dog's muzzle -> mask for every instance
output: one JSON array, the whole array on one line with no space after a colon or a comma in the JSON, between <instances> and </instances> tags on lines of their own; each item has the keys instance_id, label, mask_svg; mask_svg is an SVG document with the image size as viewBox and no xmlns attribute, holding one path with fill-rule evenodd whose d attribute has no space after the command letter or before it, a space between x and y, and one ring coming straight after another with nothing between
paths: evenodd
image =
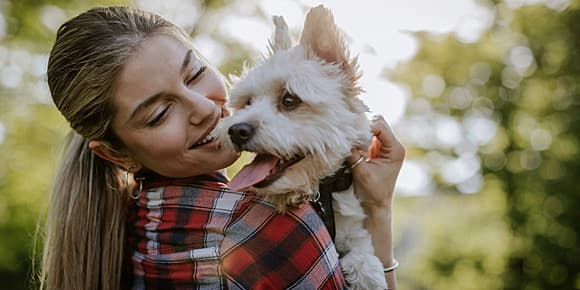
<instances>
[{"instance_id":1,"label":"dog's muzzle","mask_svg":"<svg viewBox=\"0 0 580 290\"><path fill-rule=\"evenodd\" d=\"M228 133L232 142L239 148L243 148L243 145L247 143L253 136L255 132L255 128L251 124L247 123L237 123L228 128Z\"/></svg>"}]
</instances>

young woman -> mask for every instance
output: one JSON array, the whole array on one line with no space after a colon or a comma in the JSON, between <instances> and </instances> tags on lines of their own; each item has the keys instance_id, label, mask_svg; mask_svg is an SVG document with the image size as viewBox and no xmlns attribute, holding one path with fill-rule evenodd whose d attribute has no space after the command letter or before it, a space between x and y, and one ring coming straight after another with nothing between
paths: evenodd
<instances>
[{"instance_id":1,"label":"young woman","mask_svg":"<svg viewBox=\"0 0 580 290\"><path fill-rule=\"evenodd\" d=\"M157 15L127 7L105 7L92 9L73 18L60 27L48 63L48 83L55 104L72 128L52 196L46 227L41 276L41 289L184 289L201 288L280 289L284 288L309 289L315 288L338 289L345 287L336 251L322 222L309 204L285 214L278 214L272 206L251 192L240 193L229 190L222 170L237 159L238 155L208 135L222 117L229 115L224 106L227 94L225 82L219 72L207 64L199 53L192 47L190 38L178 27ZM373 132L381 142L380 158L358 163L367 154L356 149L350 158L356 191L364 202L368 216L367 223L378 256L389 269L393 264L390 217L393 188L404 157L404 149L381 117L373 122ZM392 289L395 285L393 271L385 273Z\"/></svg>"}]
</instances>

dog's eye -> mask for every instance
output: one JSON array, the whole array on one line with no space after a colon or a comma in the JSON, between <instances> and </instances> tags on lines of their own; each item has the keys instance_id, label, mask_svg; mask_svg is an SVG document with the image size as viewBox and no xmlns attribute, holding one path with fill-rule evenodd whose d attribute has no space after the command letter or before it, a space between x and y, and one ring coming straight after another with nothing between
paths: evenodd
<instances>
[{"instance_id":1,"label":"dog's eye","mask_svg":"<svg viewBox=\"0 0 580 290\"><path fill-rule=\"evenodd\" d=\"M289 110L293 110L297 108L302 102L300 98L288 92L285 92L281 99L281 109L289 111Z\"/></svg>"}]
</instances>

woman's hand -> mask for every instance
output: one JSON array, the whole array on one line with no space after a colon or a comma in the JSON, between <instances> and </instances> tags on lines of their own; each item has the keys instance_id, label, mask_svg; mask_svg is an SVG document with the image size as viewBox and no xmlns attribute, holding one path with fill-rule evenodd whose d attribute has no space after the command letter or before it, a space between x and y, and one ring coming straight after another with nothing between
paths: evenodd
<instances>
[{"instance_id":1,"label":"woman's hand","mask_svg":"<svg viewBox=\"0 0 580 290\"><path fill-rule=\"evenodd\" d=\"M395 184L405 156L405 149L396 137L382 116L376 116L372 122L373 140L367 152L359 149L353 149L353 153L348 159L351 169L355 191L367 215L365 222L365 227L371 235L375 254L380 260L385 268L392 266L396 263L393 253L392 228L392 202ZM389 290L397 288L395 271L390 271L385 274Z\"/></svg>"},{"instance_id":2,"label":"woman's hand","mask_svg":"<svg viewBox=\"0 0 580 290\"><path fill-rule=\"evenodd\" d=\"M352 164L352 171L355 189L354 190L364 207L390 207L392 201L395 184L405 156L405 149L382 116L378 115L373 118L371 126L373 135L373 139L368 151L364 151L357 148L353 149L353 153L348 159L349 164ZM363 158L361 162L357 162L361 157Z\"/></svg>"}]
</instances>

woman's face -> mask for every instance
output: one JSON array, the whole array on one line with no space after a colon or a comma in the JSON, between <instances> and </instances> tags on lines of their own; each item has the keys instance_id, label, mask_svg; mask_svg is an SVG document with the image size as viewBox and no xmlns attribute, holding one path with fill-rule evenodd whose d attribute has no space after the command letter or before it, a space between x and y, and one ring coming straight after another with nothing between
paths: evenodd
<instances>
[{"instance_id":1,"label":"woman's face","mask_svg":"<svg viewBox=\"0 0 580 290\"><path fill-rule=\"evenodd\" d=\"M124 151L141 165L164 176L175 177L183 177L212 172L226 167L234 162L238 154L226 146L221 146L219 140L214 138L210 134L220 120L228 113L223 107L226 101L226 87L218 72L206 66L187 45L171 36L163 35L156 35L145 40L137 51L128 59L117 81L113 98L117 111L112 124L112 129L125 146Z\"/></svg>"}]
</instances>

